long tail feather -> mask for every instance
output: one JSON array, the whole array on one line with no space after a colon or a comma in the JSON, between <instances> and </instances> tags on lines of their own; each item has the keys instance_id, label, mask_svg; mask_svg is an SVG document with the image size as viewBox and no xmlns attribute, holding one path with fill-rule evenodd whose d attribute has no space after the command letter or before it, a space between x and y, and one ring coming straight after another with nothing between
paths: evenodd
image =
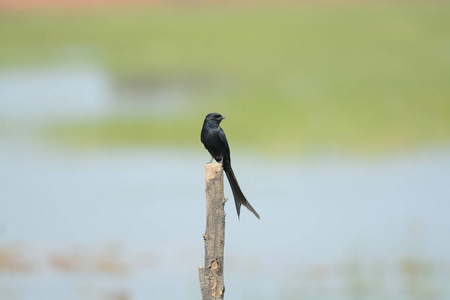
<instances>
[{"instance_id":1,"label":"long tail feather","mask_svg":"<svg viewBox=\"0 0 450 300\"><path fill-rule=\"evenodd\" d=\"M234 197L238 218L240 217L240 208L242 204L244 206L249 210L260 220L260 216L250 204L247 200L240 188L233 171L230 165L224 168L225 172L232 190L232 192Z\"/></svg>"}]
</instances>

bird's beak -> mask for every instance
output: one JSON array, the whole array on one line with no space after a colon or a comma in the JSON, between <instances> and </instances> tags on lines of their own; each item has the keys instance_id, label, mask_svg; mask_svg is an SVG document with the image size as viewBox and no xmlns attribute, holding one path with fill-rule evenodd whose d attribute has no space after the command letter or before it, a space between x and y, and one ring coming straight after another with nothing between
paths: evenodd
<instances>
[{"instance_id":1,"label":"bird's beak","mask_svg":"<svg viewBox=\"0 0 450 300\"><path fill-rule=\"evenodd\" d=\"M225 116L222 116L221 119L222 120L226 118Z\"/></svg>"}]
</instances>

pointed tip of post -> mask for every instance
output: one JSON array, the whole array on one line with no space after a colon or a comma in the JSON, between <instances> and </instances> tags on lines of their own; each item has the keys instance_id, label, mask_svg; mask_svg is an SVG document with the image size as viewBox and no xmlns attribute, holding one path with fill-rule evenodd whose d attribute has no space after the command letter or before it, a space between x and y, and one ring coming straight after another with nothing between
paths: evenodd
<instances>
[{"instance_id":1,"label":"pointed tip of post","mask_svg":"<svg viewBox=\"0 0 450 300\"><path fill-rule=\"evenodd\" d=\"M222 166L222 163L216 162L217 161L213 161L208 163L207 164L206 162L205 167L211 167L218 166L218 165Z\"/></svg>"},{"instance_id":2,"label":"pointed tip of post","mask_svg":"<svg viewBox=\"0 0 450 300\"><path fill-rule=\"evenodd\" d=\"M205 165L205 181L207 186L208 184L208 182L213 178L215 178L221 176L222 172L222 164L215 162L211 163L209 163Z\"/></svg>"}]
</instances>

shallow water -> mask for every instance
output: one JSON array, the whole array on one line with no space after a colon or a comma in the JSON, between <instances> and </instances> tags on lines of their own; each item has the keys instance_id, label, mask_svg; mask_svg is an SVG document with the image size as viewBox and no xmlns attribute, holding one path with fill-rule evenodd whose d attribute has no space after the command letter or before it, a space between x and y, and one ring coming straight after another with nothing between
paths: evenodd
<instances>
[{"instance_id":1,"label":"shallow water","mask_svg":"<svg viewBox=\"0 0 450 300\"><path fill-rule=\"evenodd\" d=\"M392 156L370 161L326 155L301 161L277 161L261 164L262 159L245 152L234 152L233 166L244 192L261 217L260 221L243 208L239 222L231 199L226 206L227 218L225 269L226 297L233 299L380 299L420 299L433 293L435 299L446 299L450 294L447 283L450 278L450 223L448 217L449 205L450 152L446 149L435 149L399 156ZM0 299L9 299L72 299L196 299L200 296L197 269L203 262L203 235L205 223L204 164L209 158L203 149L180 151L167 149L103 150L79 152L45 146L30 142L4 141L0 146L1 205L0 222ZM231 197L231 190L226 186L226 197Z\"/></svg>"}]
</instances>

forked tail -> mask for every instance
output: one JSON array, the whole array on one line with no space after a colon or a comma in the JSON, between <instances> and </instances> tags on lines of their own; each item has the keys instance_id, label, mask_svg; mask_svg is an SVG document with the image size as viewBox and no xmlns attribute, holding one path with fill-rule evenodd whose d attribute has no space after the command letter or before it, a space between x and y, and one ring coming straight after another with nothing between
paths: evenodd
<instances>
[{"instance_id":1,"label":"forked tail","mask_svg":"<svg viewBox=\"0 0 450 300\"><path fill-rule=\"evenodd\" d=\"M233 171L231 167L232 166L224 166L224 170L230 184L234 198L237 212L238 216L239 219L240 215L240 209L241 205L245 206L248 210L252 212L259 220L260 216L250 204L247 200L240 188Z\"/></svg>"}]
</instances>

